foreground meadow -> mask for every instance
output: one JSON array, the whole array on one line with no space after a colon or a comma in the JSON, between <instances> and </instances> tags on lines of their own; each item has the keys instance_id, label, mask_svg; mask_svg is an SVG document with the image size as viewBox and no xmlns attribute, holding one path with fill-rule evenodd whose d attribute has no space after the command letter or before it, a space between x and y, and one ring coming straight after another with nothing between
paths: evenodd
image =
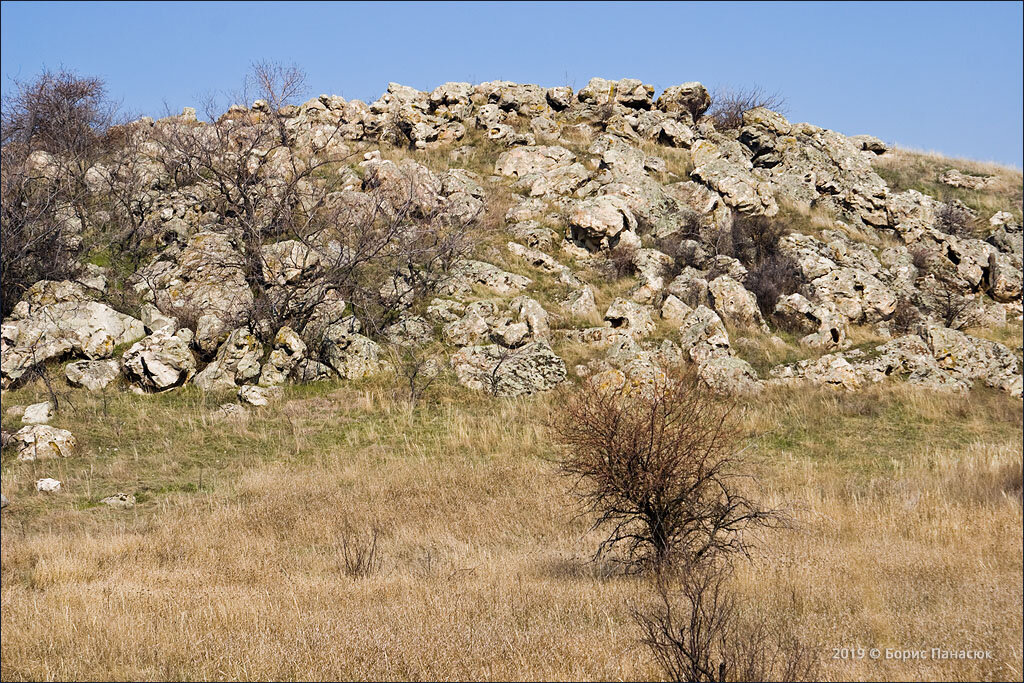
<instances>
[{"instance_id":1,"label":"foreground meadow","mask_svg":"<svg viewBox=\"0 0 1024 683\"><path fill-rule=\"evenodd\" d=\"M551 397L494 401L447 385L411 410L384 384L322 384L288 388L282 400L239 421L212 421L209 416L223 398L188 389L157 396L69 393L54 424L74 429L83 455L58 462L22 463L5 453L1 485L11 504L2 515L2 679L639 679L661 675L638 639L629 609L650 599L650 583L589 559L600 537L574 515L567 482L557 475L545 422L557 410ZM1020 679L1022 670L1022 420L1020 402L981 388L966 397L936 395L895 386L856 394L775 389L740 407L754 489L765 501L791 510L794 528L766 533L753 560L741 565L735 584L745 607L782 619L819 649L821 675L828 679ZM836 659L835 647L991 650L991 660ZM344 550L367 546L377 531L377 560L362 576L348 570ZM4 408L45 397L37 383L4 395ZM135 494L139 503L131 510L112 510L97 501L117 491ZM36 493L33 482L42 477L62 479L64 492ZM5 429L19 421L4 414Z\"/></svg>"}]
</instances>

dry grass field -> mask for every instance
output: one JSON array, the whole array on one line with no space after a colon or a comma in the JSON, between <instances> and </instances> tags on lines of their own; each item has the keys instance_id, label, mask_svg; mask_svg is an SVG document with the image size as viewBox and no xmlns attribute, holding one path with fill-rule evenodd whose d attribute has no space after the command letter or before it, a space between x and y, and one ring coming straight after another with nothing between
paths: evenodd
<instances>
[{"instance_id":1,"label":"dry grass field","mask_svg":"<svg viewBox=\"0 0 1024 683\"><path fill-rule=\"evenodd\" d=\"M53 424L75 430L82 455L57 462L20 463L4 455L1 487L12 503L2 514L2 679L644 679L662 675L638 639L629 610L650 600L650 583L589 559L600 538L574 515L567 483L557 475L545 422L557 411L552 397L494 401L445 384L412 411L380 382L291 386L278 404L251 411L248 420L213 422L208 416L223 399L187 388L163 396L71 393ZM1022 418L1020 402L982 388L963 398L892 386L855 394L776 389L740 407L754 494L790 511L796 523L789 530L764 532L753 560L741 564L734 581L744 609L781 620L815 646L824 679L1020 680L1022 675ZM835 659L834 648L989 649L990 661ZM377 559L362 576L347 570L344 554L378 532ZM45 396L38 382L3 396L4 409ZM97 502L117 490L137 495L136 508L116 511ZM33 482L46 475L64 481L64 492L37 494ZM19 421L4 414L8 430Z\"/></svg>"}]
</instances>

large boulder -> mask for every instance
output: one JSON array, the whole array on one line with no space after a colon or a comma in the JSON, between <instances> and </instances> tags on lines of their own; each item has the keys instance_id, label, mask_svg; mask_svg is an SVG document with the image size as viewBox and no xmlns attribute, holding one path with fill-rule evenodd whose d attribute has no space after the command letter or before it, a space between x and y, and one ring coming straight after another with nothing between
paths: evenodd
<instances>
[{"instance_id":1,"label":"large boulder","mask_svg":"<svg viewBox=\"0 0 1024 683\"><path fill-rule=\"evenodd\" d=\"M732 356L732 352L727 331L720 317L713 310L700 304L683 321L680 327L680 346L690 357L695 363L702 364L712 358Z\"/></svg>"},{"instance_id":2,"label":"large boulder","mask_svg":"<svg viewBox=\"0 0 1024 683\"><path fill-rule=\"evenodd\" d=\"M721 316L722 320L738 327L760 329L765 332L769 331L757 303L756 296L741 284L727 275L721 275L710 282L708 286L712 307Z\"/></svg>"},{"instance_id":3,"label":"large boulder","mask_svg":"<svg viewBox=\"0 0 1024 683\"><path fill-rule=\"evenodd\" d=\"M14 433L13 438L18 451L17 456L19 460L24 461L44 460L75 455L77 451L77 443L71 432L46 425L28 425Z\"/></svg>"},{"instance_id":4,"label":"large boulder","mask_svg":"<svg viewBox=\"0 0 1024 683\"><path fill-rule=\"evenodd\" d=\"M635 232L637 225L637 221L628 204L622 197L615 195L603 195L578 202L569 216L569 239L590 251L606 250L616 246L626 232L630 231Z\"/></svg>"},{"instance_id":5,"label":"large boulder","mask_svg":"<svg viewBox=\"0 0 1024 683\"><path fill-rule=\"evenodd\" d=\"M546 341L536 341L513 351L497 345L466 347L455 353L450 360L460 383L472 389L483 390L500 397L511 397L549 390L566 379L567 373L564 361L554 353Z\"/></svg>"},{"instance_id":6,"label":"large boulder","mask_svg":"<svg viewBox=\"0 0 1024 683\"><path fill-rule=\"evenodd\" d=\"M365 336L352 332L346 326L332 325L325 333L321 353L324 361L341 377L347 379L358 379L375 373L380 369L382 362L380 358L381 350L378 344Z\"/></svg>"},{"instance_id":7,"label":"large boulder","mask_svg":"<svg viewBox=\"0 0 1024 683\"><path fill-rule=\"evenodd\" d=\"M120 366L116 360L108 359L109 360L92 361L86 360L69 363L65 368L65 375L69 383L73 386L86 388L91 391L97 391L103 389L118 377L120 373Z\"/></svg>"},{"instance_id":8,"label":"large boulder","mask_svg":"<svg viewBox=\"0 0 1024 683\"><path fill-rule=\"evenodd\" d=\"M248 327L234 329L218 350L215 358L209 365L196 375L193 381L196 386L205 391L226 390L233 390L237 385L251 383L260 376L263 346Z\"/></svg>"},{"instance_id":9,"label":"large boulder","mask_svg":"<svg viewBox=\"0 0 1024 683\"><path fill-rule=\"evenodd\" d=\"M258 384L262 386L271 386L283 384L298 364L306 356L307 346L294 330L287 326L283 326L278 331L273 341L273 348L262 368L259 379Z\"/></svg>"},{"instance_id":10,"label":"large boulder","mask_svg":"<svg viewBox=\"0 0 1024 683\"><path fill-rule=\"evenodd\" d=\"M649 307L623 298L617 298L609 307L605 314L604 319L607 324L613 328L624 332L636 338L640 338L651 334L655 328L655 324L652 319Z\"/></svg>"},{"instance_id":11,"label":"large boulder","mask_svg":"<svg viewBox=\"0 0 1024 683\"><path fill-rule=\"evenodd\" d=\"M122 369L129 381L142 390L152 392L161 392L180 386L193 377L197 369L196 361L189 347L192 336L188 329L172 333L165 328L157 331L138 342L128 349L122 357Z\"/></svg>"},{"instance_id":12,"label":"large boulder","mask_svg":"<svg viewBox=\"0 0 1024 683\"><path fill-rule=\"evenodd\" d=\"M75 283L49 283L45 281L33 286L4 322L0 331L0 348L2 352L0 363L0 374L4 388L16 381L37 364L70 355L95 360L110 357L117 346L135 341L146 335L142 321L123 314L104 304L87 299L83 288Z\"/></svg>"}]
</instances>

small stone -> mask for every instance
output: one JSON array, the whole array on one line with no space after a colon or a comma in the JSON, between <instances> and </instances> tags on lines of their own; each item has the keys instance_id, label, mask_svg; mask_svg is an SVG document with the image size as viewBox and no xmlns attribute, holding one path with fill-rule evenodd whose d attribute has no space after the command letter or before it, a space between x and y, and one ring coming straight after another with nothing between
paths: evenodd
<instances>
[{"instance_id":1,"label":"small stone","mask_svg":"<svg viewBox=\"0 0 1024 683\"><path fill-rule=\"evenodd\" d=\"M52 493L61 491L62 483L58 480L50 478L43 478L36 481L36 490L40 492Z\"/></svg>"},{"instance_id":2,"label":"small stone","mask_svg":"<svg viewBox=\"0 0 1024 683\"><path fill-rule=\"evenodd\" d=\"M27 425L46 424L51 420L55 413L53 402L48 401L30 405L26 408L22 416L22 422Z\"/></svg>"},{"instance_id":3,"label":"small stone","mask_svg":"<svg viewBox=\"0 0 1024 683\"><path fill-rule=\"evenodd\" d=\"M103 504L116 509L129 509L134 507L136 503L136 497L132 494L127 494L122 492L118 492L111 496L105 498L100 501Z\"/></svg>"}]
</instances>

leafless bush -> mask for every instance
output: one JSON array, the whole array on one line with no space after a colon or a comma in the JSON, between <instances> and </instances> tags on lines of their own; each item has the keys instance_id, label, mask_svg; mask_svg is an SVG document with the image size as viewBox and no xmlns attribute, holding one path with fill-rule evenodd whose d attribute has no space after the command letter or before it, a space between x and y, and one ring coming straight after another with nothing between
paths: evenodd
<instances>
[{"instance_id":1,"label":"leafless bush","mask_svg":"<svg viewBox=\"0 0 1024 683\"><path fill-rule=\"evenodd\" d=\"M779 112L785 105L785 99L777 93L768 92L758 85L743 89L734 89L724 88L715 90L711 95L711 104L703 116L711 119L718 130L739 129L743 124L743 114L749 110L762 107Z\"/></svg>"},{"instance_id":2,"label":"leafless bush","mask_svg":"<svg viewBox=\"0 0 1024 683\"><path fill-rule=\"evenodd\" d=\"M105 133L113 121L116 108L107 98L103 82L97 78L83 77L68 71L45 72L32 81L15 81L11 94L4 99L0 128L2 140L2 188L2 257L0 261L0 307L5 317L27 288L40 279L64 279L74 274L88 216L89 194L85 179L102 152Z\"/></svg>"},{"instance_id":3,"label":"leafless bush","mask_svg":"<svg viewBox=\"0 0 1024 683\"><path fill-rule=\"evenodd\" d=\"M418 402L441 375L443 366L443 356L429 345L393 343L387 346L387 353L400 387L407 395L410 407L415 407Z\"/></svg>"},{"instance_id":4,"label":"leafless bush","mask_svg":"<svg viewBox=\"0 0 1024 683\"><path fill-rule=\"evenodd\" d=\"M915 331L923 319L921 313L909 298L901 296L897 298L897 303L891 321L891 325L893 333L899 335L909 334Z\"/></svg>"},{"instance_id":5,"label":"leafless bush","mask_svg":"<svg viewBox=\"0 0 1024 683\"><path fill-rule=\"evenodd\" d=\"M750 527L773 526L782 522L781 515L744 496L739 486L741 460L738 455L738 434L731 418L731 404L704 385L689 367L677 366L640 388L629 382L611 389L589 381L564 398L551 429L562 451L559 470L574 481L574 491L586 512L597 516L593 526L610 530L596 552L599 556L614 548L623 548L625 564L633 570L667 565L679 560L693 564L707 557L748 552L743 532Z\"/></svg>"},{"instance_id":6,"label":"leafless bush","mask_svg":"<svg viewBox=\"0 0 1024 683\"><path fill-rule=\"evenodd\" d=\"M297 140L300 130L288 125L287 114L279 108L302 90L303 77L297 69L260 64L246 83L255 86L258 99L251 109L234 108L210 126L184 120L159 127L157 134L163 151L159 159L167 174L186 186L198 183L212 191L216 207L241 254L241 267L255 299L243 322L258 335L270 336L284 324L302 332L325 300L347 301L346 311L338 310L337 317L357 315L367 331L378 332L425 292L431 291L468 248L467 231L478 216L453 216L424 200L416 177L368 174L363 194L336 192L324 178L355 154L341 138L341 124L321 124L316 138ZM286 240L299 243L286 257L299 262L299 272L286 277L280 270L280 253L267 253L268 243ZM207 117L216 118L216 103L207 104Z\"/></svg>"},{"instance_id":7,"label":"leafless bush","mask_svg":"<svg viewBox=\"0 0 1024 683\"><path fill-rule=\"evenodd\" d=\"M938 280L938 288L931 298L934 312L946 327L957 330L962 330L974 326L978 322L976 312L978 305L977 300L964 294L953 284L942 280Z\"/></svg>"},{"instance_id":8,"label":"leafless bush","mask_svg":"<svg viewBox=\"0 0 1024 683\"><path fill-rule=\"evenodd\" d=\"M631 275L635 272L634 258L636 253L636 247L620 243L611 249L608 253L605 261L602 265L602 269L612 278L617 279Z\"/></svg>"},{"instance_id":9,"label":"leafless bush","mask_svg":"<svg viewBox=\"0 0 1024 683\"><path fill-rule=\"evenodd\" d=\"M772 314L780 297L796 292L799 288L801 283L801 275L798 265L791 257L780 254L775 254L759 264L749 271L745 283L745 287L755 294L759 308L766 314Z\"/></svg>"},{"instance_id":10,"label":"leafless bush","mask_svg":"<svg viewBox=\"0 0 1024 683\"><path fill-rule=\"evenodd\" d=\"M975 218L967 207L955 200L944 201L935 213L935 227L942 232L961 238L971 238L975 236L976 230Z\"/></svg>"},{"instance_id":11,"label":"leafless bush","mask_svg":"<svg viewBox=\"0 0 1024 683\"><path fill-rule=\"evenodd\" d=\"M815 650L780 619L772 620L752 618L739 609L735 596L730 590L728 565L703 563L658 575L656 582L655 604L646 608L633 608L632 615L641 630L641 642L648 648L668 681L797 681L814 679L818 664Z\"/></svg>"},{"instance_id":12,"label":"leafless bush","mask_svg":"<svg viewBox=\"0 0 1024 683\"><path fill-rule=\"evenodd\" d=\"M935 254L934 250L924 247L913 249L910 254L913 266L917 269L919 275L924 276L930 271L931 261Z\"/></svg>"},{"instance_id":13,"label":"leafless bush","mask_svg":"<svg viewBox=\"0 0 1024 683\"><path fill-rule=\"evenodd\" d=\"M378 547L379 530L375 528L368 533L360 533L346 527L341 533L338 541L340 566L346 575L352 577L364 577L369 576L379 571L383 563Z\"/></svg>"}]
</instances>

